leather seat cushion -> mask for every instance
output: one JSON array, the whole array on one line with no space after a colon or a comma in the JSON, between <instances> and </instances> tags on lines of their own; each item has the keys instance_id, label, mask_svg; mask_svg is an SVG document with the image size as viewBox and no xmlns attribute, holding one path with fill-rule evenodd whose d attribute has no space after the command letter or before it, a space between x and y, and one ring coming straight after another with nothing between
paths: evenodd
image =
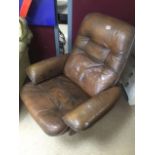
<instances>
[{"instance_id":1,"label":"leather seat cushion","mask_svg":"<svg viewBox=\"0 0 155 155\"><path fill-rule=\"evenodd\" d=\"M68 128L62 120L62 116L63 116L69 111L76 107L78 105L86 101L89 97L87 94L85 94L83 90L66 77L62 75L52 79L46 81L37 85L33 85L32 83L27 83L24 87L21 93L21 97L27 108L31 114L41 127L47 134L52 135L63 134Z\"/></svg>"}]
</instances>

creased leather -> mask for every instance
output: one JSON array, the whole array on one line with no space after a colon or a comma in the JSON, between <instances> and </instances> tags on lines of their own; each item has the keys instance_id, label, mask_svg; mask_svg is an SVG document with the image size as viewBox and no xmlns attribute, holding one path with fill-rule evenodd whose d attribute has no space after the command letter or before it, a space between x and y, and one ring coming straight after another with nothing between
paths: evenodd
<instances>
[{"instance_id":1,"label":"creased leather","mask_svg":"<svg viewBox=\"0 0 155 155\"><path fill-rule=\"evenodd\" d=\"M71 55L68 59L65 66L65 75L75 82L77 84L85 91L91 96L95 95L111 86L115 85L119 79L127 60L130 51L129 49L132 43L134 36L134 28L128 24L124 22L114 18L96 13L86 16L82 23L73 49L73 53Z\"/></svg>"},{"instance_id":2,"label":"creased leather","mask_svg":"<svg viewBox=\"0 0 155 155\"><path fill-rule=\"evenodd\" d=\"M62 133L67 130L67 126L65 124L62 120L62 116L74 108L78 105L86 101L89 97L86 93L81 90L81 88L76 85L70 80L64 76L59 76L57 77L46 81L36 85L34 85L31 83L26 84L23 89L21 93L21 97L28 110L41 127L47 134L52 135L57 135Z\"/></svg>"}]
</instances>

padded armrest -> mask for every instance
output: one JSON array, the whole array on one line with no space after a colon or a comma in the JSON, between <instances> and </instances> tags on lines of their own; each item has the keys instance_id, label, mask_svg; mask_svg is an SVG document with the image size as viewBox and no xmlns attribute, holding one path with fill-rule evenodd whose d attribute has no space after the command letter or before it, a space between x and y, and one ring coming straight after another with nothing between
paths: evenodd
<instances>
[{"instance_id":1,"label":"padded armrest","mask_svg":"<svg viewBox=\"0 0 155 155\"><path fill-rule=\"evenodd\" d=\"M59 74L63 72L63 69L68 56L67 53L66 55L62 55L60 56L54 57L44 60L41 61L34 64L33 64L26 69L26 72L28 76L32 82L32 83L36 84L43 81L48 79Z\"/></svg>"},{"instance_id":2,"label":"padded armrest","mask_svg":"<svg viewBox=\"0 0 155 155\"><path fill-rule=\"evenodd\" d=\"M98 94L87 101L66 114L63 118L64 121L72 130L77 131L83 130L89 127L93 123L105 114L116 102L119 98L121 93L121 89L118 87L114 87L104 91L103 91Z\"/></svg>"}]
</instances>

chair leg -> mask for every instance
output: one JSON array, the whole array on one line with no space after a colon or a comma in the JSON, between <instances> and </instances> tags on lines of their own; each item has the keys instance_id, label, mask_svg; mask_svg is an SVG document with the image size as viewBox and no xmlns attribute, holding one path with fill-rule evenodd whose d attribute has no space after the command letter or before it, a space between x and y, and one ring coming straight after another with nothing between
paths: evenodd
<instances>
[{"instance_id":1,"label":"chair leg","mask_svg":"<svg viewBox=\"0 0 155 155\"><path fill-rule=\"evenodd\" d=\"M72 136L76 134L76 132L71 129L69 129L69 136Z\"/></svg>"}]
</instances>

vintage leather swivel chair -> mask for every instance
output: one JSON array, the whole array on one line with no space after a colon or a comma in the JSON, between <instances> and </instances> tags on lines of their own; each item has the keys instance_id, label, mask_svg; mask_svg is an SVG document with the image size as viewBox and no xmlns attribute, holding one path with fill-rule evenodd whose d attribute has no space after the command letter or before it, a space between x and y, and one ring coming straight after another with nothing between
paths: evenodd
<instances>
[{"instance_id":1,"label":"vintage leather swivel chair","mask_svg":"<svg viewBox=\"0 0 155 155\"><path fill-rule=\"evenodd\" d=\"M27 74L32 82L26 84L21 91L21 98L30 113L43 130L49 135L59 135L64 133L67 131L73 131L77 132L86 129L102 117L116 102L120 98L121 90L117 84L128 58L134 38L134 28L128 24L117 19L104 15L96 13L93 13L86 16L83 21L75 42L73 50L70 55L62 55L57 57L53 57L34 64L27 68Z\"/></svg>"}]
</instances>

